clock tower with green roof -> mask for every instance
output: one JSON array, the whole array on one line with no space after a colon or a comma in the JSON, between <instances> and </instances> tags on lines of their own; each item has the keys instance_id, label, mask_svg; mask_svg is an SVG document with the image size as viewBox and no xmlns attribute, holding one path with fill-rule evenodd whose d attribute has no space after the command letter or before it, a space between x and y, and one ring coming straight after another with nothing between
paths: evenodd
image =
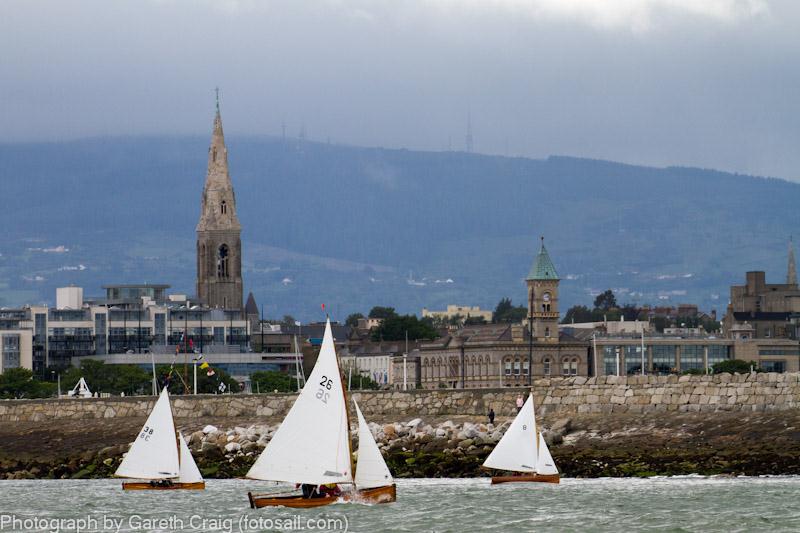
<instances>
[{"instance_id":1,"label":"clock tower with green roof","mask_svg":"<svg viewBox=\"0 0 800 533\"><path fill-rule=\"evenodd\" d=\"M538 342L550 342L557 343L559 338L558 329L559 314L558 305L559 278L554 265L544 245L544 237L541 237L541 248L526 279L528 290L528 314L532 335Z\"/></svg>"}]
</instances>

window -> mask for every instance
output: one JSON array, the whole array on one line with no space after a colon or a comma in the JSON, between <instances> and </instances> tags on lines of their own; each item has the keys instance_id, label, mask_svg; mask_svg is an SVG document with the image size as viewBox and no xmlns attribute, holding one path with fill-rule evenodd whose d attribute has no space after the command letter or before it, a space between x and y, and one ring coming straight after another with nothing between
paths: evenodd
<instances>
[{"instance_id":1,"label":"window","mask_svg":"<svg viewBox=\"0 0 800 533\"><path fill-rule=\"evenodd\" d=\"M577 358L573 358L570 364L570 375L575 376L577 375L578 371L578 360Z\"/></svg>"},{"instance_id":2,"label":"window","mask_svg":"<svg viewBox=\"0 0 800 533\"><path fill-rule=\"evenodd\" d=\"M226 200L222 200L220 206L221 214L226 214L227 210Z\"/></svg>"},{"instance_id":3,"label":"window","mask_svg":"<svg viewBox=\"0 0 800 533\"><path fill-rule=\"evenodd\" d=\"M785 361L772 360L774 361L761 361L760 365L763 370L767 372L777 372L781 373L785 372Z\"/></svg>"},{"instance_id":4,"label":"window","mask_svg":"<svg viewBox=\"0 0 800 533\"><path fill-rule=\"evenodd\" d=\"M225 278L229 277L229 270L228 266L229 254L229 250L226 244L222 244L218 249L217 266L217 276L220 278Z\"/></svg>"},{"instance_id":5,"label":"window","mask_svg":"<svg viewBox=\"0 0 800 533\"><path fill-rule=\"evenodd\" d=\"M612 345L602 347L603 351L604 375L617 375L617 367L616 363L617 359L617 353L618 347Z\"/></svg>"},{"instance_id":6,"label":"window","mask_svg":"<svg viewBox=\"0 0 800 533\"><path fill-rule=\"evenodd\" d=\"M507 359L505 362L505 373L507 376L512 374L512 363L510 359Z\"/></svg>"},{"instance_id":7,"label":"window","mask_svg":"<svg viewBox=\"0 0 800 533\"><path fill-rule=\"evenodd\" d=\"M708 366L711 367L716 363L729 359L728 346L722 345L708 345Z\"/></svg>"},{"instance_id":8,"label":"window","mask_svg":"<svg viewBox=\"0 0 800 533\"><path fill-rule=\"evenodd\" d=\"M528 375L529 373L529 361L525 360L523 363L523 375Z\"/></svg>"},{"instance_id":9,"label":"window","mask_svg":"<svg viewBox=\"0 0 800 533\"><path fill-rule=\"evenodd\" d=\"M645 351L644 356L644 360L641 344L629 345L624 347L625 367L625 371L627 375L640 374L642 370L642 361L647 369L647 355Z\"/></svg>"},{"instance_id":10,"label":"window","mask_svg":"<svg viewBox=\"0 0 800 533\"><path fill-rule=\"evenodd\" d=\"M685 345L681 347L680 370L684 371L692 369L703 369L704 350L704 346L696 345Z\"/></svg>"},{"instance_id":11,"label":"window","mask_svg":"<svg viewBox=\"0 0 800 533\"><path fill-rule=\"evenodd\" d=\"M653 371L657 373L668 373L676 371L676 345L655 345L652 347L653 355Z\"/></svg>"},{"instance_id":12,"label":"window","mask_svg":"<svg viewBox=\"0 0 800 533\"><path fill-rule=\"evenodd\" d=\"M516 375L520 375L521 365L519 358L516 358L514 361L514 374Z\"/></svg>"},{"instance_id":13,"label":"window","mask_svg":"<svg viewBox=\"0 0 800 533\"><path fill-rule=\"evenodd\" d=\"M549 358L544 358L543 361L543 371L544 375L549 376L551 373L551 362Z\"/></svg>"},{"instance_id":14,"label":"window","mask_svg":"<svg viewBox=\"0 0 800 533\"><path fill-rule=\"evenodd\" d=\"M550 337L550 329L551 328L547 327L545 329L545 337Z\"/></svg>"}]
</instances>

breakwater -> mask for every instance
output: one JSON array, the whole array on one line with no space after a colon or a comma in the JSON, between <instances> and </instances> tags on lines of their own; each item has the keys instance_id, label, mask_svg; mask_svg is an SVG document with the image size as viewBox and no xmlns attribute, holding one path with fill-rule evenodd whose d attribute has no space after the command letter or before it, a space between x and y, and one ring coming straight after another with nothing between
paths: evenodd
<instances>
[{"instance_id":1,"label":"breakwater","mask_svg":"<svg viewBox=\"0 0 800 533\"><path fill-rule=\"evenodd\" d=\"M643 414L668 411L687 412L741 411L752 412L794 409L800 405L800 373L761 373L757 374L723 374L703 376L615 376L536 379L532 388L538 413L545 415L563 415L615 413ZM352 393L367 417L397 417L466 415L483 417L491 407L499 417L515 413L515 401L518 395L527 393L528 388L495 388L491 389L450 389L399 391L365 391ZM0 422L42 422L50 420L120 419L145 417L154 404L154 397L110 397L87 399L0 400ZM173 410L177 418L201 421L205 418L263 418L282 417L294 402L295 394L269 394L251 395L230 395L173 396Z\"/></svg>"}]
</instances>

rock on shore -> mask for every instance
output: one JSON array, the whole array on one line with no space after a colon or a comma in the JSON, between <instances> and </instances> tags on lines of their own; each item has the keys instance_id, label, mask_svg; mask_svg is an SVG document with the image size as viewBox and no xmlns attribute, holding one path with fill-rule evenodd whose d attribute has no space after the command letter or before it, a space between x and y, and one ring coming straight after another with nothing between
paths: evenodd
<instances>
[{"instance_id":1,"label":"rock on shore","mask_svg":"<svg viewBox=\"0 0 800 533\"><path fill-rule=\"evenodd\" d=\"M625 414L587 415L543 420L544 435L562 475L577 477L669 475L684 474L800 474L800 409L771 414L716 413L712 416L701 413L677 413L658 416ZM479 466L510 425L510 419L494 425L460 419L428 422L423 418L383 424L370 423L370 428L395 477L470 477L491 475ZM30 448L30 453L0 454L0 479L49 478L99 478L112 476L130 445L125 443L133 431L124 431L125 439L113 445L86 451L55 429L37 429L37 438L20 437L19 449ZM242 423L226 429L219 424L193 429L183 426L193 454L204 476L208 478L230 478L244 475L275 433L279 425ZM97 421L97 427L82 427L81 431L102 434L103 421ZM32 442L47 442L47 451L36 453ZM8 449L7 434L0 433L0 441Z\"/></svg>"}]
</instances>

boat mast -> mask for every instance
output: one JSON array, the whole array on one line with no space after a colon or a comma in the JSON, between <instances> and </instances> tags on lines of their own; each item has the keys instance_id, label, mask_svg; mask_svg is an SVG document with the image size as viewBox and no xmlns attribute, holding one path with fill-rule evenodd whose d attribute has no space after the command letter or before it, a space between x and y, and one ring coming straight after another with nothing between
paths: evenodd
<instances>
[{"instance_id":1,"label":"boat mast","mask_svg":"<svg viewBox=\"0 0 800 533\"><path fill-rule=\"evenodd\" d=\"M345 388L340 366L339 363L339 357L338 353L335 349L337 368L340 380L340 384L342 392L344 398L345 412L347 423L347 433L348 455L351 468L351 475L355 480L355 467L353 462L352 443L352 437L350 427L348 396Z\"/></svg>"}]
</instances>

